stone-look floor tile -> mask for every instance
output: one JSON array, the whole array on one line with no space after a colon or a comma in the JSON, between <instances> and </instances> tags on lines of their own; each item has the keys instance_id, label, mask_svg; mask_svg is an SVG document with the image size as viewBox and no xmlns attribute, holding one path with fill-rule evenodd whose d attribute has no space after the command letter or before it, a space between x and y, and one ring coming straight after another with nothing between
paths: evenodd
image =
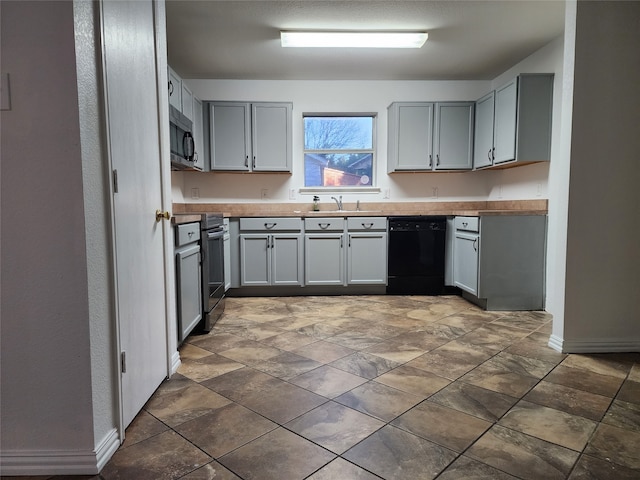
<instances>
[{"instance_id":1,"label":"stone-look floor tile","mask_svg":"<svg viewBox=\"0 0 640 480\"><path fill-rule=\"evenodd\" d=\"M181 364L178 369L178 373L197 382L203 381L243 367L243 364L211 352L208 356L196 359L183 359Z\"/></svg>"},{"instance_id":2,"label":"stone-look floor tile","mask_svg":"<svg viewBox=\"0 0 640 480\"><path fill-rule=\"evenodd\" d=\"M604 354L591 354L587 355L579 354L573 354L568 357L562 362L562 366L567 367L590 371L598 374L616 377L625 379L632 366L631 363L619 361L617 357Z\"/></svg>"},{"instance_id":3,"label":"stone-look floor tile","mask_svg":"<svg viewBox=\"0 0 640 480\"><path fill-rule=\"evenodd\" d=\"M317 317L311 323L300 326L294 330L296 332L318 340L325 340L336 335L344 332L345 329L324 323L317 323Z\"/></svg>"},{"instance_id":4,"label":"stone-look floor tile","mask_svg":"<svg viewBox=\"0 0 640 480\"><path fill-rule=\"evenodd\" d=\"M496 321L490 323L483 327L490 331L503 337L509 339L514 342L523 338L532 333L532 330L519 328L514 326L496 323Z\"/></svg>"},{"instance_id":5,"label":"stone-look floor tile","mask_svg":"<svg viewBox=\"0 0 640 480\"><path fill-rule=\"evenodd\" d=\"M286 428L337 454L341 454L386 424L369 416L334 402L329 402L285 424Z\"/></svg>"},{"instance_id":6,"label":"stone-look floor tile","mask_svg":"<svg viewBox=\"0 0 640 480\"><path fill-rule=\"evenodd\" d=\"M331 342L357 351L366 349L383 341L385 339L364 333L350 330L343 333L341 333L330 338Z\"/></svg>"},{"instance_id":7,"label":"stone-look floor tile","mask_svg":"<svg viewBox=\"0 0 640 480\"><path fill-rule=\"evenodd\" d=\"M368 381L364 378L326 365L288 380L293 384L328 398L333 398L342 394Z\"/></svg>"},{"instance_id":8,"label":"stone-look floor tile","mask_svg":"<svg viewBox=\"0 0 640 480\"><path fill-rule=\"evenodd\" d=\"M144 408L149 413L171 427L175 426L203 415L231 403L229 399L203 386L183 377L176 376L163 384L147 403Z\"/></svg>"},{"instance_id":9,"label":"stone-look floor tile","mask_svg":"<svg viewBox=\"0 0 640 480\"><path fill-rule=\"evenodd\" d=\"M278 425L238 404L230 404L209 414L205 415L176 427L176 431L188 440L214 458L218 458L270 431L276 429Z\"/></svg>"},{"instance_id":10,"label":"stone-look floor tile","mask_svg":"<svg viewBox=\"0 0 640 480\"><path fill-rule=\"evenodd\" d=\"M265 339L261 342L263 343L286 351L293 351L299 348L312 343L316 341L316 340L308 336L292 331L288 331Z\"/></svg>"},{"instance_id":11,"label":"stone-look floor tile","mask_svg":"<svg viewBox=\"0 0 640 480\"><path fill-rule=\"evenodd\" d=\"M518 480L518 478L496 469L490 466L467 457L461 456L448 467L438 478L438 480L478 480L482 479L491 480Z\"/></svg>"},{"instance_id":12,"label":"stone-look floor tile","mask_svg":"<svg viewBox=\"0 0 640 480\"><path fill-rule=\"evenodd\" d=\"M536 359L558 364L567 357L567 355L556 351L545 344L542 344L529 336L515 343L503 351L513 354Z\"/></svg>"},{"instance_id":13,"label":"stone-look floor tile","mask_svg":"<svg viewBox=\"0 0 640 480\"><path fill-rule=\"evenodd\" d=\"M295 354L290 352L285 352L273 357L253 366L257 369L275 377L287 380L322 366L322 364L313 360Z\"/></svg>"},{"instance_id":14,"label":"stone-look floor tile","mask_svg":"<svg viewBox=\"0 0 640 480\"><path fill-rule=\"evenodd\" d=\"M281 480L285 479L302 480L334 459L335 455L299 436L282 428L273 431L226 455L218 461L245 480Z\"/></svg>"},{"instance_id":15,"label":"stone-look floor tile","mask_svg":"<svg viewBox=\"0 0 640 480\"><path fill-rule=\"evenodd\" d=\"M631 403L640 404L640 382L631 381L627 380L623 384L616 398L623 401Z\"/></svg>"},{"instance_id":16,"label":"stone-look floor tile","mask_svg":"<svg viewBox=\"0 0 640 480\"><path fill-rule=\"evenodd\" d=\"M564 412L524 401L521 401L502 417L498 424L503 426L576 451L582 451L597 425L594 421Z\"/></svg>"},{"instance_id":17,"label":"stone-look floor tile","mask_svg":"<svg viewBox=\"0 0 640 480\"><path fill-rule=\"evenodd\" d=\"M383 323L369 323L356 320L357 326L350 327L352 330L385 340L387 340L407 332L406 328L388 325Z\"/></svg>"},{"instance_id":18,"label":"stone-look floor tile","mask_svg":"<svg viewBox=\"0 0 640 480\"><path fill-rule=\"evenodd\" d=\"M282 351L274 347L266 346L259 342L254 342L251 344L244 344L240 346L232 348L221 352L218 354L246 365L255 365L263 362L282 353Z\"/></svg>"},{"instance_id":19,"label":"stone-look floor tile","mask_svg":"<svg viewBox=\"0 0 640 480\"><path fill-rule=\"evenodd\" d=\"M283 424L307 412L328 401L328 399L281 380L279 385L268 387L244 398L241 403L248 408L279 424Z\"/></svg>"},{"instance_id":20,"label":"stone-look floor tile","mask_svg":"<svg viewBox=\"0 0 640 480\"><path fill-rule=\"evenodd\" d=\"M582 455L576 464L568 480L637 480L640 476L640 472L614 463L610 461L594 458L587 455Z\"/></svg>"},{"instance_id":21,"label":"stone-look floor tile","mask_svg":"<svg viewBox=\"0 0 640 480\"><path fill-rule=\"evenodd\" d=\"M545 381L570 387L608 397L613 398L623 382L622 378L604 375L581 369L567 367L560 363L551 373L545 377Z\"/></svg>"},{"instance_id":22,"label":"stone-look floor tile","mask_svg":"<svg viewBox=\"0 0 640 480\"><path fill-rule=\"evenodd\" d=\"M438 323L434 322L421 328L418 330L427 334L438 337L448 340L453 340L463 336L467 333L466 329L452 325L442 323Z\"/></svg>"},{"instance_id":23,"label":"stone-look floor tile","mask_svg":"<svg viewBox=\"0 0 640 480\"><path fill-rule=\"evenodd\" d=\"M492 322L493 324L519 328L530 331L534 331L544 325L548 320L546 317L540 316L530 314L532 312L520 312L523 314L515 315L507 315L499 318Z\"/></svg>"},{"instance_id":24,"label":"stone-look floor tile","mask_svg":"<svg viewBox=\"0 0 640 480\"><path fill-rule=\"evenodd\" d=\"M386 426L343 454L344 458L387 480L428 480L433 479L455 459L456 454L452 451L392 426Z\"/></svg>"},{"instance_id":25,"label":"stone-look floor tile","mask_svg":"<svg viewBox=\"0 0 640 480\"><path fill-rule=\"evenodd\" d=\"M121 446L121 448L125 448L163 432L169 429L169 427L148 413L144 410L140 411L131 423L127 428L125 434L125 440Z\"/></svg>"},{"instance_id":26,"label":"stone-look floor tile","mask_svg":"<svg viewBox=\"0 0 640 480\"><path fill-rule=\"evenodd\" d=\"M472 416L428 401L424 401L418 405L394 420L393 425L414 434L455 451L461 452L482 435L493 424Z\"/></svg>"},{"instance_id":27,"label":"stone-look floor tile","mask_svg":"<svg viewBox=\"0 0 640 480\"><path fill-rule=\"evenodd\" d=\"M604 423L625 429L633 430L640 433L640 404L625 402L615 399L602 421Z\"/></svg>"},{"instance_id":28,"label":"stone-look floor tile","mask_svg":"<svg viewBox=\"0 0 640 480\"><path fill-rule=\"evenodd\" d=\"M182 361L189 360L194 360L209 356L212 352L190 343L183 343L179 350L179 354Z\"/></svg>"},{"instance_id":29,"label":"stone-look floor tile","mask_svg":"<svg viewBox=\"0 0 640 480\"><path fill-rule=\"evenodd\" d=\"M596 421L600 421L612 402L611 398L587 392L562 385L551 383L544 380L539 383L523 398L530 402L549 407Z\"/></svg>"},{"instance_id":30,"label":"stone-look floor tile","mask_svg":"<svg viewBox=\"0 0 640 480\"><path fill-rule=\"evenodd\" d=\"M425 371L410 366L402 365L376 378L376 382L384 384L402 391L426 398L450 384L450 380Z\"/></svg>"},{"instance_id":31,"label":"stone-look floor tile","mask_svg":"<svg viewBox=\"0 0 640 480\"><path fill-rule=\"evenodd\" d=\"M284 331L290 331L295 333L299 333L301 332L296 332L298 329L303 328L314 323L318 321L317 314L312 315L314 316L300 316L286 317L278 319L274 321L269 322L269 326L273 327L278 328Z\"/></svg>"},{"instance_id":32,"label":"stone-look floor tile","mask_svg":"<svg viewBox=\"0 0 640 480\"><path fill-rule=\"evenodd\" d=\"M527 480L564 480L568 475L577 459L579 454L574 451L521 433L501 426L495 425L467 450L465 455L522 479Z\"/></svg>"},{"instance_id":33,"label":"stone-look floor tile","mask_svg":"<svg viewBox=\"0 0 640 480\"><path fill-rule=\"evenodd\" d=\"M503 416L518 400L517 398L458 381L456 381L429 398L429 401L475 416L488 421L494 422Z\"/></svg>"},{"instance_id":34,"label":"stone-look floor tile","mask_svg":"<svg viewBox=\"0 0 640 480\"><path fill-rule=\"evenodd\" d=\"M337 458L326 465L305 480L380 480L380 477L376 476L357 466L341 458Z\"/></svg>"},{"instance_id":35,"label":"stone-look floor tile","mask_svg":"<svg viewBox=\"0 0 640 480\"><path fill-rule=\"evenodd\" d=\"M451 341L407 363L407 365L427 371L451 380L455 380L476 367L491 357L492 354L471 345L461 343L457 341Z\"/></svg>"},{"instance_id":36,"label":"stone-look floor tile","mask_svg":"<svg viewBox=\"0 0 640 480\"><path fill-rule=\"evenodd\" d=\"M427 350L413 346L391 341L385 341L363 350L366 353L372 354L398 363L405 363L427 352Z\"/></svg>"},{"instance_id":37,"label":"stone-look floor tile","mask_svg":"<svg viewBox=\"0 0 640 480\"><path fill-rule=\"evenodd\" d=\"M631 369L628 375L628 380L634 381L636 382L640 382L640 364L634 364Z\"/></svg>"},{"instance_id":38,"label":"stone-look floor tile","mask_svg":"<svg viewBox=\"0 0 640 480\"><path fill-rule=\"evenodd\" d=\"M272 376L249 367L244 367L203 382L202 385L236 402L241 402L244 398L253 394L256 392L272 386L276 386L281 384L280 380Z\"/></svg>"},{"instance_id":39,"label":"stone-look floor tile","mask_svg":"<svg viewBox=\"0 0 640 480\"><path fill-rule=\"evenodd\" d=\"M215 461L213 461L196 470L180 478L180 480L243 480Z\"/></svg>"},{"instance_id":40,"label":"stone-look floor tile","mask_svg":"<svg viewBox=\"0 0 640 480\"><path fill-rule=\"evenodd\" d=\"M246 329L241 336L248 339L256 341L263 341L268 338L278 335L286 331L273 325L270 323L266 323L251 327Z\"/></svg>"},{"instance_id":41,"label":"stone-look floor tile","mask_svg":"<svg viewBox=\"0 0 640 480\"><path fill-rule=\"evenodd\" d=\"M482 327L467 333L459 338L459 342L477 347L494 354L499 352L509 346L513 342L509 338L502 336L486 328Z\"/></svg>"},{"instance_id":42,"label":"stone-look floor tile","mask_svg":"<svg viewBox=\"0 0 640 480\"><path fill-rule=\"evenodd\" d=\"M466 333L468 333L487 324L496 318L493 314L485 312L470 312L468 313L464 312L462 313L446 317L437 321L436 323L446 325L457 328Z\"/></svg>"},{"instance_id":43,"label":"stone-look floor tile","mask_svg":"<svg viewBox=\"0 0 640 480\"><path fill-rule=\"evenodd\" d=\"M400 365L401 364L373 355L360 352L355 353L341 358L328 364L339 369L368 379L372 379Z\"/></svg>"},{"instance_id":44,"label":"stone-look floor tile","mask_svg":"<svg viewBox=\"0 0 640 480\"><path fill-rule=\"evenodd\" d=\"M412 330L401 334L388 340L395 344L399 344L423 350L423 353L439 347L450 341L448 339L423 331L416 331Z\"/></svg>"},{"instance_id":45,"label":"stone-look floor tile","mask_svg":"<svg viewBox=\"0 0 640 480\"><path fill-rule=\"evenodd\" d=\"M376 382L371 381L356 388L334 399L337 402L349 407L387 422L392 420L414 406L422 400L422 398L387 386Z\"/></svg>"},{"instance_id":46,"label":"stone-look floor tile","mask_svg":"<svg viewBox=\"0 0 640 480\"><path fill-rule=\"evenodd\" d=\"M303 356L322 363L329 363L353 353L355 352L352 349L321 340L319 340L293 351L293 353Z\"/></svg>"},{"instance_id":47,"label":"stone-look floor tile","mask_svg":"<svg viewBox=\"0 0 640 480\"><path fill-rule=\"evenodd\" d=\"M118 479L157 480L173 480L187 474L211 461L211 457L206 454L173 431L168 431L138 443L128 448L117 450L100 474L105 480Z\"/></svg>"},{"instance_id":48,"label":"stone-look floor tile","mask_svg":"<svg viewBox=\"0 0 640 480\"><path fill-rule=\"evenodd\" d=\"M605 424L600 424L592 438L584 451L584 453L595 457L616 463L633 469L640 470L640 432L628 430Z\"/></svg>"},{"instance_id":49,"label":"stone-look floor tile","mask_svg":"<svg viewBox=\"0 0 640 480\"><path fill-rule=\"evenodd\" d=\"M249 341L241 337L227 333L211 333L207 335L201 335L187 338L185 342L214 353L218 353L229 349Z\"/></svg>"}]
</instances>

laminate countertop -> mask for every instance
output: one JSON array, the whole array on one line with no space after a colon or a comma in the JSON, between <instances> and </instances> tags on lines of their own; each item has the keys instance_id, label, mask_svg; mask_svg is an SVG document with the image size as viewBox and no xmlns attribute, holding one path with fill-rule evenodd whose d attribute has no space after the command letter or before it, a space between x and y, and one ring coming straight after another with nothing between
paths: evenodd
<instances>
[{"instance_id":1,"label":"laminate countertop","mask_svg":"<svg viewBox=\"0 0 640 480\"><path fill-rule=\"evenodd\" d=\"M334 202L320 204L320 211L312 211L311 203L277 203L273 202L251 203L191 203L173 204L173 224L186 223L190 221L200 221L200 213L215 212L220 212L226 217L338 217L365 216L415 216L419 215L472 216L501 215L547 215L548 202L545 198L540 200L524 200L449 202L362 202L358 211L355 203L345 203L343 210L338 211Z\"/></svg>"}]
</instances>

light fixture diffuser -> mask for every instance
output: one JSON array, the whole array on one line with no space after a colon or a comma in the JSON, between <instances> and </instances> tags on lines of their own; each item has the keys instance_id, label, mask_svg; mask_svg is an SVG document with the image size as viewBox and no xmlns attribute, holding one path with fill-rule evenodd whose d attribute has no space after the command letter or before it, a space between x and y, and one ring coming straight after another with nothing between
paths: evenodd
<instances>
[{"instance_id":1,"label":"light fixture diffuser","mask_svg":"<svg viewBox=\"0 0 640 480\"><path fill-rule=\"evenodd\" d=\"M333 48L420 48L428 38L427 32L367 31L281 31L281 47Z\"/></svg>"}]
</instances>

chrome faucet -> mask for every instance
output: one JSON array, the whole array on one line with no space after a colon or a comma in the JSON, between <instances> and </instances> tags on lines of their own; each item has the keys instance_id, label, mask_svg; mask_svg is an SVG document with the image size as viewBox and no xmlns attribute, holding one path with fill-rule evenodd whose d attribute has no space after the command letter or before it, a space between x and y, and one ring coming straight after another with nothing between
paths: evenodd
<instances>
[{"instance_id":1,"label":"chrome faucet","mask_svg":"<svg viewBox=\"0 0 640 480\"><path fill-rule=\"evenodd\" d=\"M331 197L331 199L335 201L337 205L338 211L342 211L343 210L342 197L341 195L338 200L336 197Z\"/></svg>"}]
</instances>

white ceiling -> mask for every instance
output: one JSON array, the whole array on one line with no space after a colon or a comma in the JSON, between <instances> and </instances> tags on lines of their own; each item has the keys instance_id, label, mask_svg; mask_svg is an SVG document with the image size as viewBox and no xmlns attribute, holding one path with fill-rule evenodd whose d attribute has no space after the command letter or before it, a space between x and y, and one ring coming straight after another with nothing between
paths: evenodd
<instances>
[{"instance_id":1,"label":"white ceiling","mask_svg":"<svg viewBox=\"0 0 640 480\"><path fill-rule=\"evenodd\" d=\"M183 78L241 79L385 80L492 79L560 35L564 28L564 1L522 0L487 1L483 0L466 1L450 0L444 1L366 0L344 1L322 0L200 0L166 0L169 63ZM426 30L430 37L422 49L309 49L281 48L279 41L280 29L323 29Z\"/></svg>"}]
</instances>

